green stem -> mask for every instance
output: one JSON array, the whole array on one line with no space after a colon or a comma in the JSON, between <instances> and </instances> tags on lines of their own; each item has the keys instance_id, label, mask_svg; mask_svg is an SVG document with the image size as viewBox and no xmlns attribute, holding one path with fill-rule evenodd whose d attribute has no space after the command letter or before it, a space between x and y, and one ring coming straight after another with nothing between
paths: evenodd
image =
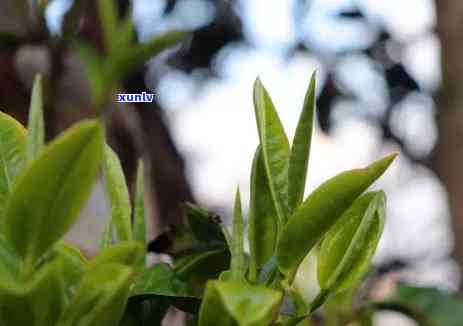
<instances>
[{"instance_id":1,"label":"green stem","mask_svg":"<svg viewBox=\"0 0 463 326\"><path fill-rule=\"evenodd\" d=\"M328 297L329 293L329 291L325 289L321 289L320 291L310 305L310 313L312 313L316 310L325 302Z\"/></svg>"}]
</instances>

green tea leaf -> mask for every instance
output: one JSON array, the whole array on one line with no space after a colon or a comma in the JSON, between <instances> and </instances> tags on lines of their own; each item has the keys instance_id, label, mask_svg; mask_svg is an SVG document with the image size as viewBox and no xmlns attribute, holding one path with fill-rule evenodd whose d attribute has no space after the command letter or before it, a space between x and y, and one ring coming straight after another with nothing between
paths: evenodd
<instances>
[{"instance_id":1,"label":"green tea leaf","mask_svg":"<svg viewBox=\"0 0 463 326\"><path fill-rule=\"evenodd\" d=\"M326 289L333 293L342 291L354 286L361 280L364 274L370 266L372 258L374 254L384 226L385 196L383 192L370 192L358 198L350 208L345 211L339 220L327 233L321 243L318 261L318 278L321 289Z\"/></svg>"},{"instance_id":2,"label":"green tea leaf","mask_svg":"<svg viewBox=\"0 0 463 326\"><path fill-rule=\"evenodd\" d=\"M365 168L352 170L341 173L325 182L316 189L295 211L285 226L283 230L277 246L277 251L278 265L281 272L286 276L289 281L292 281L299 265L312 248L322 237L337 221L346 209L350 207L357 197L363 193L376 179L380 177L392 162L397 155L393 154L377 161Z\"/></svg>"},{"instance_id":3,"label":"green tea leaf","mask_svg":"<svg viewBox=\"0 0 463 326\"><path fill-rule=\"evenodd\" d=\"M135 39L135 27L133 21L133 17L132 8L128 9L126 14L122 21L118 30L118 36L115 41L116 41L116 46L118 49L118 51L128 51L133 49L131 44Z\"/></svg>"},{"instance_id":4,"label":"green tea leaf","mask_svg":"<svg viewBox=\"0 0 463 326\"><path fill-rule=\"evenodd\" d=\"M26 283L4 283L0 277L0 325L32 325L43 326L54 325L62 312L66 303L66 299L64 285L62 278L63 273L61 262L57 260L53 262L46 264L36 272L31 280Z\"/></svg>"},{"instance_id":5,"label":"green tea leaf","mask_svg":"<svg viewBox=\"0 0 463 326\"><path fill-rule=\"evenodd\" d=\"M147 220L145 204L145 193L144 170L142 161L139 161L138 166L137 172L136 189L135 199L134 218L134 223L133 238L137 241L142 244L143 248L143 255L140 260L140 264L143 268L146 264L146 260L145 256L146 250L146 226Z\"/></svg>"},{"instance_id":6,"label":"green tea leaf","mask_svg":"<svg viewBox=\"0 0 463 326\"><path fill-rule=\"evenodd\" d=\"M117 235L118 241L129 241L132 239L131 214L131 206L130 199L125 177L119 160L115 152L106 144L104 154L104 173L106 190L107 192L110 205L111 221L114 224Z\"/></svg>"},{"instance_id":7,"label":"green tea leaf","mask_svg":"<svg viewBox=\"0 0 463 326\"><path fill-rule=\"evenodd\" d=\"M119 325L128 326L139 326L143 325L158 326L162 325L162 322L170 306L170 302L163 298L150 298L145 300L129 300L129 301L125 310L123 319Z\"/></svg>"},{"instance_id":8,"label":"green tea leaf","mask_svg":"<svg viewBox=\"0 0 463 326\"><path fill-rule=\"evenodd\" d=\"M119 15L117 6L115 0L98 0L98 7L100 20L102 28L105 45L105 49L110 55L114 53L118 50L116 46L117 44L117 40L119 36L118 31L118 17Z\"/></svg>"},{"instance_id":9,"label":"green tea leaf","mask_svg":"<svg viewBox=\"0 0 463 326\"><path fill-rule=\"evenodd\" d=\"M94 103L99 104L104 100L105 94L107 90L111 85L106 73L105 66L106 68L105 62L101 55L93 48L90 45L80 41L80 42L75 43L74 47L76 51L82 60L85 66L85 71L88 79L90 83L91 93L92 98Z\"/></svg>"},{"instance_id":10,"label":"green tea leaf","mask_svg":"<svg viewBox=\"0 0 463 326\"><path fill-rule=\"evenodd\" d=\"M238 188L236 193L234 211L233 228L233 232L231 254L232 255L231 260L230 267L232 278L236 281L242 280L244 278L245 272L244 243L243 238L244 232L243 217L242 213L240 193Z\"/></svg>"},{"instance_id":11,"label":"green tea leaf","mask_svg":"<svg viewBox=\"0 0 463 326\"><path fill-rule=\"evenodd\" d=\"M109 263L111 264L98 264L88 269L81 282L72 300L62 315L57 325L60 326L72 326L76 325L83 326L111 326L118 325L123 315L128 298L129 292L133 277L133 269L123 265Z\"/></svg>"},{"instance_id":12,"label":"green tea leaf","mask_svg":"<svg viewBox=\"0 0 463 326\"><path fill-rule=\"evenodd\" d=\"M415 310L428 319L428 324L423 323L419 325L436 326L459 326L463 318L463 301L459 296L436 288L426 287L419 287L403 284L399 284L394 298L398 304L401 304L408 308Z\"/></svg>"},{"instance_id":13,"label":"green tea leaf","mask_svg":"<svg viewBox=\"0 0 463 326\"><path fill-rule=\"evenodd\" d=\"M20 123L8 115L0 111L0 218L2 218L7 199L11 191L13 182L15 178L20 172L24 164L26 157L26 131Z\"/></svg>"},{"instance_id":14,"label":"green tea leaf","mask_svg":"<svg viewBox=\"0 0 463 326\"><path fill-rule=\"evenodd\" d=\"M230 268L230 250L218 249L216 250L212 250L196 252L190 255L182 257L175 262L174 270L178 277L191 283L202 283L210 279L218 278L222 272Z\"/></svg>"},{"instance_id":15,"label":"green tea leaf","mask_svg":"<svg viewBox=\"0 0 463 326\"><path fill-rule=\"evenodd\" d=\"M291 154L289 163L288 178L289 178L288 193L289 208L291 212L302 202L306 181L311 142L312 137L316 95L315 94L316 87L315 80L315 72L312 76L304 101L303 109L301 113L291 149Z\"/></svg>"},{"instance_id":16,"label":"green tea leaf","mask_svg":"<svg viewBox=\"0 0 463 326\"><path fill-rule=\"evenodd\" d=\"M34 160L30 162L15 183L7 204L4 225L5 237L20 256L26 260L26 271L31 272L35 261L49 249L66 233L75 221L89 195L97 174L103 151L103 131L99 123L94 121L87 121L78 124L68 130L44 148Z\"/></svg>"},{"instance_id":17,"label":"green tea leaf","mask_svg":"<svg viewBox=\"0 0 463 326\"><path fill-rule=\"evenodd\" d=\"M40 74L35 77L32 93L31 103L30 107L29 114L27 141L27 160L29 161L35 158L40 149L42 148L45 142L45 130L43 112L43 92L42 77Z\"/></svg>"},{"instance_id":18,"label":"green tea leaf","mask_svg":"<svg viewBox=\"0 0 463 326\"><path fill-rule=\"evenodd\" d=\"M112 245L113 241L114 226L113 224L110 215L107 219L104 231L103 230L102 238L100 244L100 249L101 251L106 249Z\"/></svg>"},{"instance_id":19,"label":"green tea leaf","mask_svg":"<svg viewBox=\"0 0 463 326\"><path fill-rule=\"evenodd\" d=\"M220 244L226 244L226 240L224 235L222 231L220 217L217 216L197 206L189 203L185 207L185 216L189 227L193 233L198 242L206 244L207 243L211 244L215 243Z\"/></svg>"},{"instance_id":20,"label":"green tea leaf","mask_svg":"<svg viewBox=\"0 0 463 326\"><path fill-rule=\"evenodd\" d=\"M145 300L153 300L163 299L185 311L194 313L198 309L200 302L200 298L194 295L186 283L179 278L171 269L168 264L160 263L140 273L135 280L131 292L130 302Z\"/></svg>"},{"instance_id":21,"label":"green tea leaf","mask_svg":"<svg viewBox=\"0 0 463 326\"><path fill-rule=\"evenodd\" d=\"M285 224L288 213L288 166L290 154L289 143L286 134L270 97L259 79L257 79L254 85L254 105L261 147L262 147L263 159L274 204L280 224Z\"/></svg>"},{"instance_id":22,"label":"green tea leaf","mask_svg":"<svg viewBox=\"0 0 463 326\"><path fill-rule=\"evenodd\" d=\"M255 281L265 263L271 258L274 253L277 237L278 226L277 215L274 207L266 173L260 145L256 151L253 162L251 177L251 193L249 215L249 233L250 255L249 278L251 282Z\"/></svg>"},{"instance_id":23,"label":"green tea leaf","mask_svg":"<svg viewBox=\"0 0 463 326\"><path fill-rule=\"evenodd\" d=\"M282 298L282 293L262 286L253 286L242 283L214 281L209 281L207 286L199 314L199 326L234 325L235 321L238 326L267 326L277 312L278 306Z\"/></svg>"},{"instance_id":24,"label":"green tea leaf","mask_svg":"<svg viewBox=\"0 0 463 326\"><path fill-rule=\"evenodd\" d=\"M147 296L151 295L172 297L183 296L190 296L190 291L184 282L178 279L170 268L168 264L163 263L159 263L148 269L147 269L138 275L134 282L134 285L131 290L131 296Z\"/></svg>"},{"instance_id":25,"label":"green tea leaf","mask_svg":"<svg viewBox=\"0 0 463 326\"><path fill-rule=\"evenodd\" d=\"M167 230L159 235L154 241L150 242L148 246L148 250L157 253L164 253L176 258L181 256L192 251L198 246L198 242L192 231L184 225L180 224L181 225L174 225L170 226ZM203 250L208 248L204 246L201 246ZM212 247L216 247L215 245Z\"/></svg>"},{"instance_id":26,"label":"green tea leaf","mask_svg":"<svg viewBox=\"0 0 463 326\"><path fill-rule=\"evenodd\" d=\"M145 43L136 44L124 51L122 50L116 55L110 57L109 74L112 79L119 80L124 78L127 74L145 64L150 59L165 50L175 45L184 40L188 37L189 33L182 31L170 31L154 37Z\"/></svg>"},{"instance_id":27,"label":"green tea leaf","mask_svg":"<svg viewBox=\"0 0 463 326\"><path fill-rule=\"evenodd\" d=\"M133 241L128 242L122 242L115 245L109 247L98 255L94 260L90 262L91 266L99 265L103 264L114 263L131 267L135 266L142 256L143 247L140 243Z\"/></svg>"},{"instance_id":28,"label":"green tea leaf","mask_svg":"<svg viewBox=\"0 0 463 326\"><path fill-rule=\"evenodd\" d=\"M4 238L3 234L0 234L0 283L13 283L19 280L21 271L22 263L21 259L17 256L13 249L8 242Z\"/></svg>"},{"instance_id":29,"label":"green tea leaf","mask_svg":"<svg viewBox=\"0 0 463 326\"><path fill-rule=\"evenodd\" d=\"M62 265L63 273L64 288L66 292L68 300L70 299L74 293L78 286L88 266L88 262L82 254L79 249L71 245L61 241L54 248L51 261L60 260ZM47 260L47 264L49 263Z\"/></svg>"}]
</instances>

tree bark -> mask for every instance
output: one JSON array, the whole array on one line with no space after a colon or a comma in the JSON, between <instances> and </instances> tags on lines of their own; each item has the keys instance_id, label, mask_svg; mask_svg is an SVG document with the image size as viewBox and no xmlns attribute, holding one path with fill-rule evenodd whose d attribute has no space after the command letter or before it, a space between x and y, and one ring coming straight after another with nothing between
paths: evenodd
<instances>
[{"instance_id":1,"label":"tree bark","mask_svg":"<svg viewBox=\"0 0 463 326\"><path fill-rule=\"evenodd\" d=\"M441 44L442 85L438 97L437 123L439 132L435 160L437 172L448 193L448 201L452 218L453 229L455 238L454 257L463 272L463 1L436 0L437 22L437 29Z\"/></svg>"}]
</instances>

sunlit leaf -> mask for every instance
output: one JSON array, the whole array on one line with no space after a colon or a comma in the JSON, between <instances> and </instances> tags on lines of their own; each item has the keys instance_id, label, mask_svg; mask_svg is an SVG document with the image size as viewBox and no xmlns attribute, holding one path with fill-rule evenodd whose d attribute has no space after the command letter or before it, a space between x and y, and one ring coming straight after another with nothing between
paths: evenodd
<instances>
[{"instance_id":1,"label":"sunlit leaf","mask_svg":"<svg viewBox=\"0 0 463 326\"><path fill-rule=\"evenodd\" d=\"M253 162L251 178L251 193L249 215L249 233L250 255L249 277L251 281L255 281L263 266L273 256L276 243L278 223L277 222L277 216L274 207L262 156L261 147L259 146L256 151Z\"/></svg>"},{"instance_id":2,"label":"sunlit leaf","mask_svg":"<svg viewBox=\"0 0 463 326\"><path fill-rule=\"evenodd\" d=\"M116 153L106 144L104 154L104 172L106 191L109 199L111 216L110 217L112 223L114 224L117 235L117 239L120 241L128 241L132 239L131 214L131 206L129 194L123 170Z\"/></svg>"},{"instance_id":3,"label":"sunlit leaf","mask_svg":"<svg viewBox=\"0 0 463 326\"><path fill-rule=\"evenodd\" d=\"M288 213L288 168L290 153L289 143L286 134L270 97L259 79L254 82L254 105L261 147L262 149L263 159L269 182L271 192L277 215L281 224L285 223Z\"/></svg>"},{"instance_id":4,"label":"sunlit leaf","mask_svg":"<svg viewBox=\"0 0 463 326\"><path fill-rule=\"evenodd\" d=\"M95 259L90 262L91 266L112 263L116 263L122 265L131 266L135 266L139 261L142 256L143 251L143 247L140 243L133 241L128 242L122 242L115 245L109 247L105 250L100 253Z\"/></svg>"},{"instance_id":5,"label":"sunlit leaf","mask_svg":"<svg viewBox=\"0 0 463 326\"><path fill-rule=\"evenodd\" d=\"M0 111L0 217L3 216L3 213L7 198L11 191L13 182L15 178L21 170L24 164L26 157L26 131L22 125L10 116Z\"/></svg>"},{"instance_id":6,"label":"sunlit leaf","mask_svg":"<svg viewBox=\"0 0 463 326\"><path fill-rule=\"evenodd\" d=\"M241 201L239 188L236 193L234 209L233 230L230 269L233 280L238 281L243 279L246 271L244 251L244 228Z\"/></svg>"},{"instance_id":7,"label":"sunlit leaf","mask_svg":"<svg viewBox=\"0 0 463 326\"><path fill-rule=\"evenodd\" d=\"M346 209L350 207L357 197L363 193L376 179L380 177L392 162L396 155L394 154L377 161L365 168L352 170L341 173L325 182L316 189L296 210L290 218L283 230L277 246L277 251L278 265L280 270L289 280L293 279L299 265L312 248L322 237L337 221Z\"/></svg>"},{"instance_id":8,"label":"sunlit leaf","mask_svg":"<svg viewBox=\"0 0 463 326\"><path fill-rule=\"evenodd\" d=\"M301 113L291 149L291 154L289 163L288 178L289 178L288 193L289 208L291 212L302 202L306 181L309 157L311 145L315 107L315 91L316 87L315 82L315 72L312 76L304 101L303 109Z\"/></svg>"},{"instance_id":9,"label":"sunlit leaf","mask_svg":"<svg viewBox=\"0 0 463 326\"><path fill-rule=\"evenodd\" d=\"M118 264L97 264L87 270L73 298L62 315L57 325L62 326L84 325L113 326L118 324L122 318L123 314L128 298L130 286L132 285L133 272L132 268Z\"/></svg>"},{"instance_id":10,"label":"sunlit leaf","mask_svg":"<svg viewBox=\"0 0 463 326\"><path fill-rule=\"evenodd\" d=\"M35 261L66 233L75 221L89 195L97 174L103 151L103 132L99 122L89 121L79 123L65 132L42 150L37 157L27 165L24 171L18 178L9 197L5 213L4 229L5 237L19 255L26 260L26 270L31 271Z\"/></svg>"},{"instance_id":11,"label":"sunlit leaf","mask_svg":"<svg viewBox=\"0 0 463 326\"><path fill-rule=\"evenodd\" d=\"M352 287L362 279L363 275L369 268L384 226L385 196L383 192L372 192L359 197L349 209L345 211L339 220L327 233L323 239L320 246L318 263L318 276L320 287L334 292L338 292L346 289Z\"/></svg>"},{"instance_id":12,"label":"sunlit leaf","mask_svg":"<svg viewBox=\"0 0 463 326\"><path fill-rule=\"evenodd\" d=\"M267 326L276 312L282 296L281 292L260 286L251 286L246 284L233 282L209 281L206 290L200 310L199 319L199 326L233 325L235 321L238 326Z\"/></svg>"}]
</instances>

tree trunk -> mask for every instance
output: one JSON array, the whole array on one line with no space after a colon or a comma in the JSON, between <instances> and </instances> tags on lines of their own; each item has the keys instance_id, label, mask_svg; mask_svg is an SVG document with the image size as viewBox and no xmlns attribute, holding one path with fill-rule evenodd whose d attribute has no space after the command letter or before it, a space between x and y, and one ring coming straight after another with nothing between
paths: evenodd
<instances>
[{"instance_id":1,"label":"tree trunk","mask_svg":"<svg viewBox=\"0 0 463 326\"><path fill-rule=\"evenodd\" d=\"M454 257L457 261L461 271L463 271L463 1L436 0L437 20L437 29L441 43L442 84L438 99L438 111L437 121L439 133L436 151L436 168L440 178L448 192L448 199L452 220L455 239Z\"/></svg>"}]
</instances>

